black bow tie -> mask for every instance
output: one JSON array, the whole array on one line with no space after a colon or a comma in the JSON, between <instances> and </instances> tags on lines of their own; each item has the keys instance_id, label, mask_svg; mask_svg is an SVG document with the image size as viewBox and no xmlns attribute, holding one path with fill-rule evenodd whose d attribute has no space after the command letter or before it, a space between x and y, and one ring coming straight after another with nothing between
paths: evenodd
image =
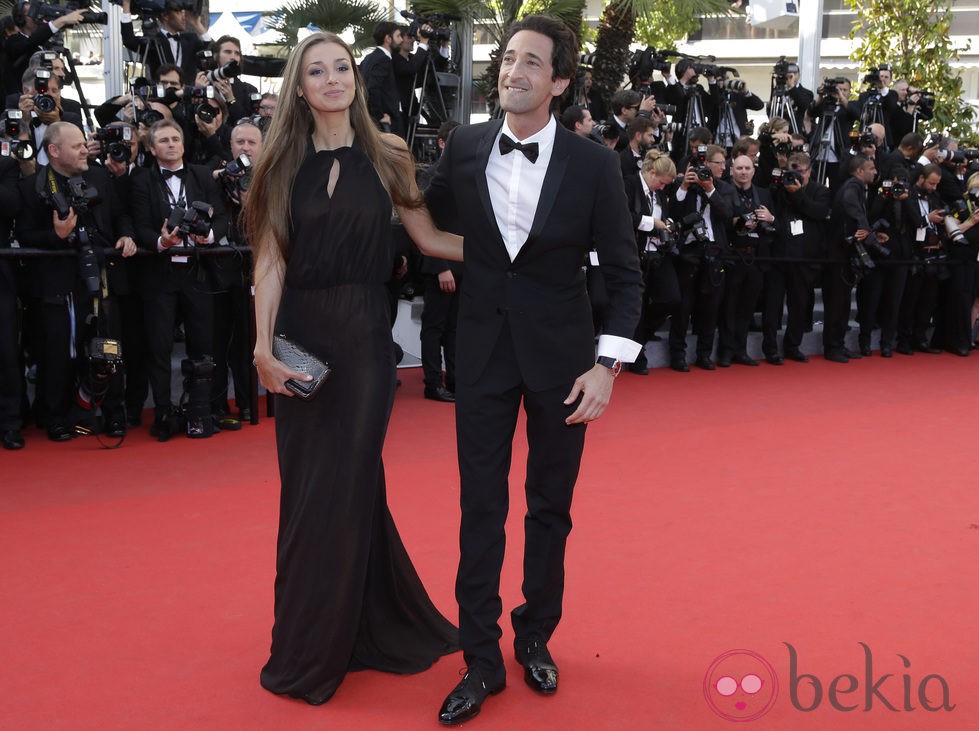
<instances>
[{"instance_id":1,"label":"black bow tie","mask_svg":"<svg viewBox=\"0 0 979 731\"><path fill-rule=\"evenodd\" d=\"M530 143L525 145L515 141L505 134L500 137L499 144L499 150L502 155L506 155L515 150L521 151L531 163L535 163L539 154L539 148L538 143Z\"/></svg>"},{"instance_id":2,"label":"black bow tie","mask_svg":"<svg viewBox=\"0 0 979 731\"><path fill-rule=\"evenodd\" d=\"M177 33L164 32L164 36L169 39L178 40L179 40L179 34Z\"/></svg>"},{"instance_id":3,"label":"black bow tie","mask_svg":"<svg viewBox=\"0 0 979 731\"><path fill-rule=\"evenodd\" d=\"M164 181L168 180L170 178L175 176L182 179L186 177L186 168L180 168L182 169L176 170L161 169L161 175Z\"/></svg>"}]
</instances>

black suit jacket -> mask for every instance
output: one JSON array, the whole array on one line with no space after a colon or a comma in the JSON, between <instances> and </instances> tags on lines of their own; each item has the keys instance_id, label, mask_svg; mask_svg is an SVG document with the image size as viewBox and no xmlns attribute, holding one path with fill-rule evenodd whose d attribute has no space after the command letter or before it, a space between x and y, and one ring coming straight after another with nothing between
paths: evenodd
<instances>
[{"instance_id":1,"label":"black suit jacket","mask_svg":"<svg viewBox=\"0 0 979 731\"><path fill-rule=\"evenodd\" d=\"M118 201L115 187L106 171L97 167L91 167L83 175L86 182L97 190L102 202L94 206L88 216L79 215L79 225L85 225L94 248L113 249L119 236L133 236L133 224L128 212ZM46 180L48 166L38 166L36 173L20 181L22 209L16 223L17 237L22 246L59 250L72 250L76 245L58 237L54 230L52 208L40 197L39 190ZM34 265L31 286L34 296L45 297L69 294L75 290L77 278L77 260L72 257L45 259ZM113 257L105 261L110 292L121 295L129 291L127 269L119 258Z\"/></svg>"},{"instance_id":2,"label":"black suit jacket","mask_svg":"<svg viewBox=\"0 0 979 731\"><path fill-rule=\"evenodd\" d=\"M13 228L14 220L18 217L22 204L22 200L19 190L19 165L13 157L0 157L0 213L0 248L9 248L10 234ZM8 259L0 259L0 291L12 293L16 291L15 273L19 268L17 264Z\"/></svg>"},{"instance_id":3,"label":"black suit jacket","mask_svg":"<svg viewBox=\"0 0 979 731\"><path fill-rule=\"evenodd\" d=\"M173 64L175 60L168 40L161 30L149 36L136 36L131 22L120 24L123 45L142 59L144 55L152 82L156 80L159 67L163 64ZM198 67L197 53L207 47L208 43L200 39L197 34L189 32L179 33L179 42L181 49L181 81L186 84L194 84Z\"/></svg>"},{"instance_id":4,"label":"black suit jacket","mask_svg":"<svg viewBox=\"0 0 979 731\"><path fill-rule=\"evenodd\" d=\"M400 107L400 99L393 60L378 46L361 63L360 68L368 93L368 106L371 117L380 125L380 118L387 113L391 120L391 132L403 137L405 133L403 116Z\"/></svg>"},{"instance_id":5,"label":"black suit jacket","mask_svg":"<svg viewBox=\"0 0 979 731\"><path fill-rule=\"evenodd\" d=\"M868 210L868 192L866 186L855 177L850 176L837 192L834 202L828 241L829 246L828 250L829 258L839 261L845 261L852 252L850 246L845 243L844 238L851 236L859 229L870 229Z\"/></svg>"},{"instance_id":6,"label":"black suit jacket","mask_svg":"<svg viewBox=\"0 0 979 731\"><path fill-rule=\"evenodd\" d=\"M5 81L5 93L21 92L22 78L29 64L30 57L35 51L42 50L42 46L54 35L48 23L44 22L38 24L34 32L29 36L22 33L15 33L4 40L4 51L6 66L4 75Z\"/></svg>"},{"instance_id":7,"label":"black suit jacket","mask_svg":"<svg viewBox=\"0 0 979 731\"><path fill-rule=\"evenodd\" d=\"M142 249L157 253L157 244L163 223L171 213L171 206L158 166L154 165L146 173L132 176L131 202L136 232L135 242ZM188 173L185 179L185 199L187 207L196 201L205 201L214 207L213 229L215 247L227 234L228 219L224 206L224 197L207 167L187 164ZM169 254L160 253L155 257L150 259L143 271L145 290L148 295L171 291L178 285L172 274L172 266ZM216 257L202 256L197 263L198 284L208 291L213 291L223 283L218 281L216 265L210 260Z\"/></svg>"},{"instance_id":8,"label":"black suit jacket","mask_svg":"<svg viewBox=\"0 0 979 731\"><path fill-rule=\"evenodd\" d=\"M831 211L832 197L828 188L811 181L808 185L795 192L790 192L783 188L772 189L775 207L776 225L779 231L774 244L773 255L778 257L795 258L824 258L826 254L826 229L827 219ZM791 224L793 220L801 220L802 234L792 235Z\"/></svg>"},{"instance_id":9,"label":"black suit jacket","mask_svg":"<svg viewBox=\"0 0 979 731\"><path fill-rule=\"evenodd\" d=\"M438 224L465 236L465 287L461 290L457 350L457 381L474 384L485 369L506 320L510 327L517 364L528 389L540 391L567 385L595 364L594 328L583 268L589 249L596 249L609 298L603 332L632 339L639 318L642 282L618 161L613 153L557 125L553 150L530 233L515 260L511 262L492 209L485 171L502 119L454 129L425 198Z\"/></svg>"}]
</instances>

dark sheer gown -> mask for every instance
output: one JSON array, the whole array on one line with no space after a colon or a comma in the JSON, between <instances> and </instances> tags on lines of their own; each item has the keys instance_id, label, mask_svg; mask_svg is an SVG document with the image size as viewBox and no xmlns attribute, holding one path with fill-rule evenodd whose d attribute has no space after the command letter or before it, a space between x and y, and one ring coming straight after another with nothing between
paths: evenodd
<instances>
[{"instance_id":1,"label":"dark sheer gown","mask_svg":"<svg viewBox=\"0 0 979 731\"><path fill-rule=\"evenodd\" d=\"M318 705L331 697L348 671L369 668L398 673L422 672L442 655L457 650L457 631L433 606L408 557L387 507L381 453L394 395L396 376L388 297L384 283L391 276L393 257L389 198L368 158L359 147L317 152L311 147L297 174L291 200L293 224L290 255L275 329L333 364L334 374L311 402L277 396L275 419L281 482L281 494L271 654L261 673L261 684L272 692L296 696ZM336 160L340 174L331 198L328 194L328 178Z\"/></svg>"}]
</instances>

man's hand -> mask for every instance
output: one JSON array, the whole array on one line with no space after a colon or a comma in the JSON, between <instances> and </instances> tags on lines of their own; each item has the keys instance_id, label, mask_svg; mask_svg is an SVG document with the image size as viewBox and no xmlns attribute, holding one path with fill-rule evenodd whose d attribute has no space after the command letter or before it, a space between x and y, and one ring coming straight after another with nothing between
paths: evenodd
<instances>
[{"instance_id":1,"label":"man's hand","mask_svg":"<svg viewBox=\"0 0 979 731\"><path fill-rule=\"evenodd\" d=\"M164 248L168 249L174 246L181 244L183 240L179 230L179 226L175 227L170 231L167 227L167 221L164 219L161 231L161 242Z\"/></svg>"},{"instance_id":2,"label":"man's hand","mask_svg":"<svg viewBox=\"0 0 979 731\"><path fill-rule=\"evenodd\" d=\"M74 229L77 223L77 215L72 207L68 216L63 221L56 210L52 212L54 228L56 235L63 240L68 238Z\"/></svg>"},{"instance_id":3,"label":"man's hand","mask_svg":"<svg viewBox=\"0 0 979 731\"><path fill-rule=\"evenodd\" d=\"M643 98L639 105L640 107L639 111L643 111L648 112L651 114L656 107L656 101L654 96L650 95Z\"/></svg>"},{"instance_id":4,"label":"man's hand","mask_svg":"<svg viewBox=\"0 0 979 731\"><path fill-rule=\"evenodd\" d=\"M128 236L123 236L118 239L114 248L118 250L122 249L122 257L127 258L133 256L136 252L137 248L133 239Z\"/></svg>"},{"instance_id":5,"label":"man's hand","mask_svg":"<svg viewBox=\"0 0 979 731\"><path fill-rule=\"evenodd\" d=\"M687 169L682 180L681 186L684 190L688 190L693 185L699 183L699 179L692 165L688 163Z\"/></svg>"},{"instance_id":6,"label":"man's hand","mask_svg":"<svg viewBox=\"0 0 979 731\"><path fill-rule=\"evenodd\" d=\"M935 223L940 223L944 220L945 216L945 211L942 209L936 209L928 213L927 218L928 222Z\"/></svg>"},{"instance_id":7,"label":"man's hand","mask_svg":"<svg viewBox=\"0 0 979 731\"><path fill-rule=\"evenodd\" d=\"M87 12L87 8L80 8L59 17L52 21L54 26L60 30L66 27L77 25L82 22L85 12Z\"/></svg>"},{"instance_id":8,"label":"man's hand","mask_svg":"<svg viewBox=\"0 0 979 731\"><path fill-rule=\"evenodd\" d=\"M576 379L569 395L564 401L564 405L571 405L581 395L581 401L575 411L565 420L568 425L593 421L599 418L603 413L609 402L614 381L614 377L611 370L597 363L593 368Z\"/></svg>"},{"instance_id":9,"label":"man's hand","mask_svg":"<svg viewBox=\"0 0 979 731\"><path fill-rule=\"evenodd\" d=\"M456 283L453 274L451 270L446 270L438 274L438 279L440 290L447 293L452 293L456 291Z\"/></svg>"},{"instance_id":10,"label":"man's hand","mask_svg":"<svg viewBox=\"0 0 979 731\"><path fill-rule=\"evenodd\" d=\"M212 137L216 134L222 123L222 115L220 111L215 108L216 115L211 121L207 122L201 119L199 116L195 115L195 120L197 128L206 139Z\"/></svg>"},{"instance_id":11,"label":"man's hand","mask_svg":"<svg viewBox=\"0 0 979 731\"><path fill-rule=\"evenodd\" d=\"M866 239L870 233L868 229L858 229L854 234L854 239L858 241L862 241Z\"/></svg>"}]
</instances>

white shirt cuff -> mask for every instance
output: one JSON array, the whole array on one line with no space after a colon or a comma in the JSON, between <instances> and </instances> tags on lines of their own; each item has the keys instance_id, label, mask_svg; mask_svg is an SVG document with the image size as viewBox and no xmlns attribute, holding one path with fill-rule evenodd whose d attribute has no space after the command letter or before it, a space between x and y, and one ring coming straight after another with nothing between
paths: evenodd
<instances>
[{"instance_id":1,"label":"white shirt cuff","mask_svg":"<svg viewBox=\"0 0 979 731\"><path fill-rule=\"evenodd\" d=\"M653 216L646 216L642 216L639 224L637 228L641 231L648 232L654 230L654 220L655 220Z\"/></svg>"},{"instance_id":2,"label":"white shirt cuff","mask_svg":"<svg viewBox=\"0 0 979 731\"><path fill-rule=\"evenodd\" d=\"M678 202L684 201L688 193L688 191L682 187L678 187L676 191L675 196Z\"/></svg>"},{"instance_id":3,"label":"white shirt cuff","mask_svg":"<svg viewBox=\"0 0 979 731\"><path fill-rule=\"evenodd\" d=\"M642 345L624 337L602 334L599 338L597 349L597 357L607 356L619 360L624 363L633 363L642 349Z\"/></svg>"},{"instance_id":4,"label":"white shirt cuff","mask_svg":"<svg viewBox=\"0 0 979 731\"><path fill-rule=\"evenodd\" d=\"M128 13L120 13L120 23L131 23L133 16Z\"/></svg>"},{"instance_id":5,"label":"white shirt cuff","mask_svg":"<svg viewBox=\"0 0 979 731\"><path fill-rule=\"evenodd\" d=\"M158 237L157 246L157 252L161 252L165 251L167 247L164 246L162 240L162 236Z\"/></svg>"}]
</instances>

